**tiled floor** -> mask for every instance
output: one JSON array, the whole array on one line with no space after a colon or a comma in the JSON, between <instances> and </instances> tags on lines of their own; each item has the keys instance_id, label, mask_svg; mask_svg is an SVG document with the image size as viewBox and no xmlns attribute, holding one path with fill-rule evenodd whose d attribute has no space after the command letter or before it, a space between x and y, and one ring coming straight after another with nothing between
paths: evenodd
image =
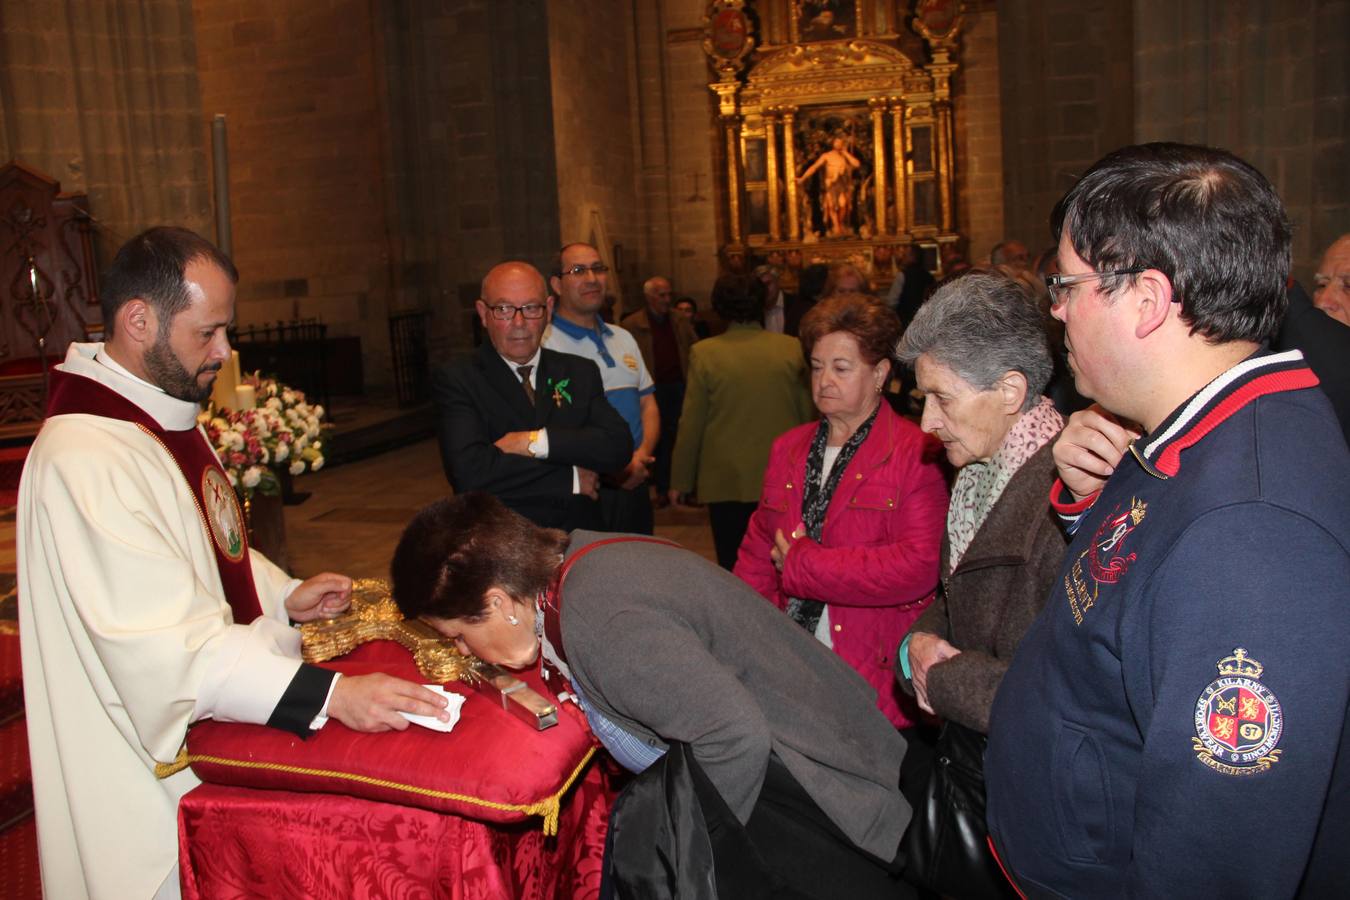
<instances>
[{"instance_id":1,"label":"tiled floor","mask_svg":"<svg viewBox=\"0 0 1350 900\"><path fill-rule=\"evenodd\" d=\"M325 570L342 572L356 578L386 577L392 552L404 527L419 508L449 492L435 440L430 438L372 458L297 478L294 489L311 494L302 504L284 507L289 566L293 574L302 578ZM667 509L656 512L657 532L715 561L706 512Z\"/></svg>"}]
</instances>

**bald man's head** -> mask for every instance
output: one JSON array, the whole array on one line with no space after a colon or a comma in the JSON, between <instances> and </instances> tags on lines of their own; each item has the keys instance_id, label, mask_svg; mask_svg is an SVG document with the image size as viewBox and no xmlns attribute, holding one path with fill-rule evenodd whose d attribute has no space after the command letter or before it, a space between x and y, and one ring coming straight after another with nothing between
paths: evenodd
<instances>
[{"instance_id":1,"label":"bald man's head","mask_svg":"<svg viewBox=\"0 0 1350 900\"><path fill-rule=\"evenodd\" d=\"M507 261L493 267L482 280L480 299L475 303L483 326L497 352L509 361L518 365L526 363L537 353L553 305L543 275L532 265L519 261Z\"/></svg>"},{"instance_id":2,"label":"bald man's head","mask_svg":"<svg viewBox=\"0 0 1350 900\"><path fill-rule=\"evenodd\" d=\"M520 278L537 282L537 294L542 303L542 298L546 297L548 289L546 280L537 268L527 262L511 260L500 263L490 269L483 279L480 288L480 298L485 299L490 296L494 281L499 281L503 278L514 279Z\"/></svg>"},{"instance_id":3,"label":"bald man's head","mask_svg":"<svg viewBox=\"0 0 1350 900\"><path fill-rule=\"evenodd\" d=\"M1314 302L1317 307L1344 324L1350 326L1350 234L1344 234L1326 250L1315 276Z\"/></svg>"}]
</instances>

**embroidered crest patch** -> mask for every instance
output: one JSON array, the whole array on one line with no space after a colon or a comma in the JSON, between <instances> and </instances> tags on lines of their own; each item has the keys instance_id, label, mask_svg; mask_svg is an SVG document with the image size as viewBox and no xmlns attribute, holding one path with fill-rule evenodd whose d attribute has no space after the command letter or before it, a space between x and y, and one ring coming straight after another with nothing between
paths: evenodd
<instances>
[{"instance_id":1,"label":"embroidered crest patch","mask_svg":"<svg viewBox=\"0 0 1350 900\"><path fill-rule=\"evenodd\" d=\"M1244 648L1236 648L1232 655L1217 662L1219 677L1208 685L1200 695L1195 708L1193 748L1200 762L1225 775L1242 776L1267 771L1279 760L1282 750L1277 748L1283 729L1283 718L1280 703L1271 690L1258 680L1264 670L1261 664L1248 656Z\"/></svg>"},{"instance_id":2,"label":"embroidered crest patch","mask_svg":"<svg viewBox=\"0 0 1350 900\"><path fill-rule=\"evenodd\" d=\"M219 551L233 563L243 557L245 548L242 518L234 491L226 477L217 467L206 467L202 477L202 496L212 537Z\"/></svg>"},{"instance_id":3,"label":"embroidered crest patch","mask_svg":"<svg viewBox=\"0 0 1350 900\"><path fill-rule=\"evenodd\" d=\"M1147 504L1132 498L1130 508L1123 513L1118 509L1103 521L1094 535L1093 541L1089 548L1089 570L1092 578L1099 584L1115 584L1135 561L1136 556L1133 552L1127 553L1124 546L1129 535L1145 519Z\"/></svg>"},{"instance_id":4,"label":"embroidered crest patch","mask_svg":"<svg viewBox=\"0 0 1350 900\"><path fill-rule=\"evenodd\" d=\"M1136 560L1136 553L1126 551L1125 545L1129 535L1145 520L1148 503L1133 497L1124 512L1119 506L1100 523L1087 548L1081 552L1064 581L1071 611L1076 624L1081 625L1086 612L1096 604L1103 586L1115 585ZM1084 575L1091 579L1090 585Z\"/></svg>"},{"instance_id":5,"label":"embroidered crest patch","mask_svg":"<svg viewBox=\"0 0 1350 900\"><path fill-rule=\"evenodd\" d=\"M638 363L636 358L631 354L625 354L623 358L624 365L634 372L638 371Z\"/></svg>"}]
</instances>

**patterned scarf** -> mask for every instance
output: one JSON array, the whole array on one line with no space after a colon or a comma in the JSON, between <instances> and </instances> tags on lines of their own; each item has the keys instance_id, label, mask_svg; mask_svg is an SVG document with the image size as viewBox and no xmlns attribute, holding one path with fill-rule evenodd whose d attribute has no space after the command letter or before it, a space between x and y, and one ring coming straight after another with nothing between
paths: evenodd
<instances>
[{"instance_id":1,"label":"patterned scarf","mask_svg":"<svg viewBox=\"0 0 1350 900\"><path fill-rule=\"evenodd\" d=\"M950 547L948 576L956 568L977 531L1017 470L1063 429L1064 421L1049 398L1042 396L1036 406L1020 416L1007 433L999 449L988 462L977 461L969 463L960 470L953 486L947 520L947 533Z\"/></svg>"},{"instance_id":2,"label":"patterned scarf","mask_svg":"<svg viewBox=\"0 0 1350 900\"><path fill-rule=\"evenodd\" d=\"M807 458L802 509L802 520L808 537L816 541L820 540L827 509L844 471L858 448L868 435L880 408L880 403L841 448L827 478L822 482L825 452L830 429L828 420L824 417L820 420ZM823 601L789 598L787 613L810 633L814 633L825 606Z\"/></svg>"}]
</instances>

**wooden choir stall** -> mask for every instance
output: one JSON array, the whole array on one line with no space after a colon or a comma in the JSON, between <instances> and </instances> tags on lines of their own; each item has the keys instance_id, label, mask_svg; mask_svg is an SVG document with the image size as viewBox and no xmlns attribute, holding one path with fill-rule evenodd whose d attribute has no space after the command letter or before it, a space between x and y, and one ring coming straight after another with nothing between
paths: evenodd
<instances>
[{"instance_id":1,"label":"wooden choir stall","mask_svg":"<svg viewBox=\"0 0 1350 900\"><path fill-rule=\"evenodd\" d=\"M14 160L0 168L0 443L8 445L29 443L39 430L44 416L47 378L51 367L61 362L71 341L83 341L101 330L90 215L86 195L61 192L59 182Z\"/></svg>"}]
</instances>

